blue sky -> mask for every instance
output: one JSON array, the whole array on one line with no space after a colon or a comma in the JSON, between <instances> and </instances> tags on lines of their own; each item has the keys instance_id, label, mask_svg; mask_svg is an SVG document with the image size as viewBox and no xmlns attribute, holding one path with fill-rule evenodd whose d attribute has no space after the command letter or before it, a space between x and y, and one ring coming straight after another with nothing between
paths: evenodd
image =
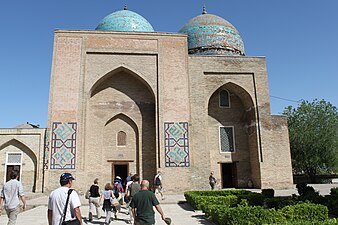
<instances>
[{"instance_id":1,"label":"blue sky","mask_svg":"<svg viewBox=\"0 0 338 225\"><path fill-rule=\"evenodd\" d=\"M127 0L123 1L105 0L72 0L42 1L12 0L2 2L0 8L0 26L2 30L0 34L0 101L1 105L0 116L0 128L10 128L28 122L46 127L47 122L49 87L49 81L51 68L54 33L54 29L85 30L93 30L103 17L117 10L121 10L126 2L129 9L145 17L153 26L156 32L176 32L191 18L201 14L203 4L206 4L208 13L214 14L224 18L234 25L240 33L244 42L247 56L266 56L270 90L272 114L280 114L287 105L297 106L296 101L303 99L311 101L316 98L328 101L338 107L338 96L337 92L338 80L338 0L326 0L322 1L314 0L238 0L234 1L222 0Z\"/></svg>"}]
</instances>

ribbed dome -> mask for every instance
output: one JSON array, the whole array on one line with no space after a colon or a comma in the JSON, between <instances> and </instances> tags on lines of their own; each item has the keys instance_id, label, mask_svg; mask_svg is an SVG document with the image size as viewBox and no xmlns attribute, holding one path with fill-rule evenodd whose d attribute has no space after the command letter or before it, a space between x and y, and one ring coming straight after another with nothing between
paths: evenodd
<instances>
[{"instance_id":1,"label":"ribbed dome","mask_svg":"<svg viewBox=\"0 0 338 225\"><path fill-rule=\"evenodd\" d=\"M188 21L178 33L188 34L188 44L189 54L206 55L245 55L244 48L244 44L241 37L239 33L233 25L224 19L218 16L210 14L206 14L205 8L203 14L195 17Z\"/></svg>"},{"instance_id":2,"label":"ribbed dome","mask_svg":"<svg viewBox=\"0 0 338 225\"><path fill-rule=\"evenodd\" d=\"M125 10L116 11L116 12L110 14L104 18L102 20L96 28L96 30L107 30L114 31L135 32L154 32L154 30L150 23L143 17L140 15L134 12L125 9Z\"/></svg>"}]
</instances>

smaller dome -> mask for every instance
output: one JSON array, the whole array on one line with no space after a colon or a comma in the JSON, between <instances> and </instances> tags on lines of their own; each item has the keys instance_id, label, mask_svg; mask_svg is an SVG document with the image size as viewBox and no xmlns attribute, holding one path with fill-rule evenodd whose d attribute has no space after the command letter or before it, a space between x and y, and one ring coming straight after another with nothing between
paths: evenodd
<instances>
[{"instance_id":1,"label":"smaller dome","mask_svg":"<svg viewBox=\"0 0 338 225\"><path fill-rule=\"evenodd\" d=\"M178 33L188 34L188 44L189 54L206 55L245 55L244 48L244 44L240 35L236 28L230 23L226 20L218 16L211 14L207 14L204 7L203 14L195 17L188 21L182 28Z\"/></svg>"},{"instance_id":2,"label":"smaller dome","mask_svg":"<svg viewBox=\"0 0 338 225\"><path fill-rule=\"evenodd\" d=\"M152 26L145 18L138 14L132 11L126 9L114 12L103 18L99 24L96 28L96 30L122 31L123 32L154 32L154 30Z\"/></svg>"}]
</instances>

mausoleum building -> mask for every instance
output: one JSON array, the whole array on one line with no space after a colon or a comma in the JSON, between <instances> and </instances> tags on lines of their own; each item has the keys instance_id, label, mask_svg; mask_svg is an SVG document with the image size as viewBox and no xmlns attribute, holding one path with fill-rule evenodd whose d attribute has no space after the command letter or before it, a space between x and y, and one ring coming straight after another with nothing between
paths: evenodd
<instances>
[{"instance_id":1,"label":"mausoleum building","mask_svg":"<svg viewBox=\"0 0 338 225\"><path fill-rule=\"evenodd\" d=\"M84 192L97 176L104 183L113 181L116 176L126 178L129 173L138 173L142 179L152 180L157 171L161 171L166 192L177 193L194 189L210 189L208 178L211 171L215 173L219 188L290 188L293 183L287 121L285 117L271 115L267 73L265 57L246 56L242 38L236 28L226 20L203 10L202 15L196 16L186 23L178 33L156 32L146 19L133 11L125 9L113 13L102 19L95 30L56 30L51 73L47 128L21 127L10 129L0 129L0 176L5 182L11 169L19 169L24 186L33 191L49 191L59 186L58 179L62 172L70 172L76 177L75 188Z\"/></svg>"}]
</instances>

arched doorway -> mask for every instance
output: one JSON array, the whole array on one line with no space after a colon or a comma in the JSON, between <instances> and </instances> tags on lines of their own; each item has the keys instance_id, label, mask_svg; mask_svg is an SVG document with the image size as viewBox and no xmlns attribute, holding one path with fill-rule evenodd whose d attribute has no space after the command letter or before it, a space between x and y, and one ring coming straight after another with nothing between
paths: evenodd
<instances>
[{"instance_id":1,"label":"arched doorway","mask_svg":"<svg viewBox=\"0 0 338 225\"><path fill-rule=\"evenodd\" d=\"M259 177L259 172L252 172L260 169L253 170L258 164L258 156L256 124L255 108L251 97L248 92L241 87L233 83L228 83L221 86L211 94L208 104L208 132L210 143L207 143L211 146L210 155L212 168L211 170L219 172L221 179L221 188L238 187L248 187L248 184Z\"/></svg>"},{"instance_id":2,"label":"arched doorway","mask_svg":"<svg viewBox=\"0 0 338 225\"><path fill-rule=\"evenodd\" d=\"M155 97L152 90L145 80L139 75L126 68L121 67L105 75L94 84L90 95L88 111L86 121L91 133L97 133L101 134L101 146L104 163L109 162L115 162L119 170L124 161L128 163L129 172L138 173L145 179L151 179L156 172L156 135L155 104ZM126 141L125 146L118 145L118 138L119 134L125 133ZM92 147L97 149L97 146ZM120 173L125 173L125 170Z\"/></svg>"},{"instance_id":3,"label":"arched doorway","mask_svg":"<svg viewBox=\"0 0 338 225\"><path fill-rule=\"evenodd\" d=\"M5 167L3 176L4 182L8 181L10 178L11 171L15 170L19 172L20 176L19 179L24 184L25 190L35 192L36 187L37 169L37 160L36 156L32 150L20 141L15 139L12 139L0 146L0 150L3 154L5 159L3 163Z\"/></svg>"}]
</instances>

